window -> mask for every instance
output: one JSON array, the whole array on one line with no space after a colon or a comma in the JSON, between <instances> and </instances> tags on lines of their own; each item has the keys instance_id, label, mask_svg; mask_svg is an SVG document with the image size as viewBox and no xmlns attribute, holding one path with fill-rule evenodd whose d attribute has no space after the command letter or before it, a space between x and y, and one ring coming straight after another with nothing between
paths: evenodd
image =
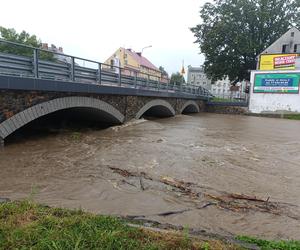
<instances>
[{"instance_id":1,"label":"window","mask_svg":"<svg viewBox=\"0 0 300 250\"><path fill-rule=\"evenodd\" d=\"M300 52L300 44L295 44L294 47L294 53L299 52Z\"/></svg>"},{"instance_id":2,"label":"window","mask_svg":"<svg viewBox=\"0 0 300 250\"><path fill-rule=\"evenodd\" d=\"M291 37L294 37L294 32L291 32Z\"/></svg>"},{"instance_id":3,"label":"window","mask_svg":"<svg viewBox=\"0 0 300 250\"><path fill-rule=\"evenodd\" d=\"M282 53L286 53L287 52L287 48L288 46L289 45L286 44L282 45Z\"/></svg>"}]
</instances>

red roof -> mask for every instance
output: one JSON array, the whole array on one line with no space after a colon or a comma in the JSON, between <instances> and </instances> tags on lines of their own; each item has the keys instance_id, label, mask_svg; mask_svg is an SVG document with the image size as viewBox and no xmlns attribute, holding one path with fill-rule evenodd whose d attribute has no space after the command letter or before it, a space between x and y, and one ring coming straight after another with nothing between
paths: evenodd
<instances>
[{"instance_id":1,"label":"red roof","mask_svg":"<svg viewBox=\"0 0 300 250\"><path fill-rule=\"evenodd\" d=\"M125 52L131 56L142 66L149 68L153 70L159 71L159 69L154 65L146 58L141 55L141 54L134 51L130 49L125 49Z\"/></svg>"}]
</instances>

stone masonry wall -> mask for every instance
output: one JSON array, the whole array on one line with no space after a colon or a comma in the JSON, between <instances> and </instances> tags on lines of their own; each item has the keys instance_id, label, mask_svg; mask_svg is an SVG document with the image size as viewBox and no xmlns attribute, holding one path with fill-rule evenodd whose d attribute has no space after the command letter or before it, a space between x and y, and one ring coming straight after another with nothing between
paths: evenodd
<instances>
[{"instance_id":1,"label":"stone masonry wall","mask_svg":"<svg viewBox=\"0 0 300 250\"><path fill-rule=\"evenodd\" d=\"M212 113L229 114L246 114L248 112L248 108L247 107L235 106L228 106L208 105L210 106L206 106L205 111L208 112Z\"/></svg>"},{"instance_id":2,"label":"stone masonry wall","mask_svg":"<svg viewBox=\"0 0 300 250\"><path fill-rule=\"evenodd\" d=\"M106 102L114 107L118 110L125 116L125 120L129 120L135 117L138 111L148 102L155 99L162 99L160 98L151 97L135 96L127 96L109 95L87 94L80 94L57 92L50 92L28 91L14 91L0 90L0 124L7 119L20 112L35 105L58 98L72 96L81 96L95 98ZM161 98L163 99L171 104L177 114L179 114L183 106L188 100L184 99L172 98ZM202 101L195 100L199 107L202 112L205 108L205 103Z\"/></svg>"}]
</instances>

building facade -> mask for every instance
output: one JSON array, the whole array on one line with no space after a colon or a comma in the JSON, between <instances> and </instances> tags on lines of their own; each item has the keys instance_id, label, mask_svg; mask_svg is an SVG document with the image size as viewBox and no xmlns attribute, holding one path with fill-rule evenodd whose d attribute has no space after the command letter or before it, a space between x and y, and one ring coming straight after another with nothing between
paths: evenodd
<instances>
[{"instance_id":1,"label":"building facade","mask_svg":"<svg viewBox=\"0 0 300 250\"><path fill-rule=\"evenodd\" d=\"M251 72L251 85L249 89L250 93L249 104L249 111L253 113L276 114L282 115L288 113L300 113L300 96L299 92L300 72L300 32L297 28L293 27L284 34L260 54L257 70Z\"/></svg>"},{"instance_id":2,"label":"building facade","mask_svg":"<svg viewBox=\"0 0 300 250\"><path fill-rule=\"evenodd\" d=\"M228 77L225 78L221 80L217 80L213 85L212 83L211 92L212 94L217 97L225 98L229 97L231 93L230 91L230 87L231 85L229 80Z\"/></svg>"},{"instance_id":3,"label":"building facade","mask_svg":"<svg viewBox=\"0 0 300 250\"><path fill-rule=\"evenodd\" d=\"M289 70L300 69L300 32L297 28L293 27L272 44L259 55L257 67L258 70Z\"/></svg>"},{"instance_id":4,"label":"building facade","mask_svg":"<svg viewBox=\"0 0 300 250\"><path fill-rule=\"evenodd\" d=\"M297 28L293 27L267 48L260 54L279 54L296 53L300 53L300 32Z\"/></svg>"},{"instance_id":5,"label":"building facade","mask_svg":"<svg viewBox=\"0 0 300 250\"><path fill-rule=\"evenodd\" d=\"M118 67L122 68L122 74L133 76L137 75L139 77L148 78L152 80L158 80L162 82L168 82L168 77L162 74L160 70L139 52L135 52L134 50L130 49L126 49L121 47L105 61L105 67L112 69Z\"/></svg>"},{"instance_id":6,"label":"building facade","mask_svg":"<svg viewBox=\"0 0 300 250\"><path fill-rule=\"evenodd\" d=\"M211 81L204 72L204 70L202 66L198 67L193 67L189 65L188 67L187 78L187 84L198 86L200 86L210 91L212 86L211 83Z\"/></svg>"}]
</instances>

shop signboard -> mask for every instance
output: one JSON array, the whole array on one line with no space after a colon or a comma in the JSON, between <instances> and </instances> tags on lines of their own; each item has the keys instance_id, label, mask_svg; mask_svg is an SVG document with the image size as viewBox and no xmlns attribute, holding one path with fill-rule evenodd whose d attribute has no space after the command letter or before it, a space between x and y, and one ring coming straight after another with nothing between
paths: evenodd
<instances>
[{"instance_id":1,"label":"shop signboard","mask_svg":"<svg viewBox=\"0 0 300 250\"><path fill-rule=\"evenodd\" d=\"M300 73L256 73L255 76L253 90L254 93L299 93Z\"/></svg>"},{"instance_id":2,"label":"shop signboard","mask_svg":"<svg viewBox=\"0 0 300 250\"><path fill-rule=\"evenodd\" d=\"M260 57L259 66L259 70L282 70L286 69L287 70L296 69L297 62L300 58L300 54L261 54Z\"/></svg>"}]
</instances>

